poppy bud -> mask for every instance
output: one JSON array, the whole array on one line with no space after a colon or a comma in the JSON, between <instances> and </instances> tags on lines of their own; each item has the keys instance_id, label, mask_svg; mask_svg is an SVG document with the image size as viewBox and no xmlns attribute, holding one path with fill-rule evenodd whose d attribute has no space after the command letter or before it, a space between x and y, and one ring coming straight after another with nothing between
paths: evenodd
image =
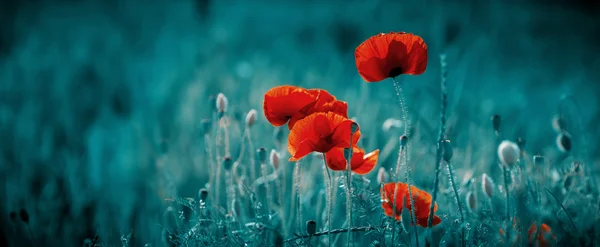
<instances>
[{"instance_id":1,"label":"poppy bud","mask_svg":"<svg viewBox=\"0 0 600 247\"><path fill-rule=\"evenodd\" d=\"M206 200L208 196L208 190L205 188L203 188L199 190L198 195L199 195L199 199L202 201L206 201Z\"/></svg>"},{"instance_id":2,"label":"poppy bud","mask_svg":"<svg viewBox=\"0 0 600 247\"><path fill-rule=\"evenodd\" d=\"M306 222L306 230L309 235L312 235L316 233L317 225L315 221L314 220L310 220Z\"/></svg>"},{"instance_id":3,"label":"poppy bud","mask_svg":"<svg viewBox=\"0 0 600 247\"><path fill-rule=\"evenodd\" d=\"M351 125L351 132L354 133L358 130L359 127L357 123L353 121Z\"/></svg>"},{"instance_id":4,"label":"poppy bud","mask_svg":"<svg viewBox=\"0 0 600 247\"><path fill-rule=\"evenodd\" d=\"M482 176L482 189L485 194L489 197L491 198L493 194L493 191L494 185L493 181L485 172Z\"/></svg>"},{"instance_id":5,"label":"poppy bud","mask_svg":"<svg viewBox=\"0 0 600 247\"><path fill-rule=\"evenodd\" d=\"M559 115L555 115L552 120L552 126L555 131L560 132L564 132L566 128L565 127L565 122L564 118Z\"/></svg>"},{"instance_id":6,"label":"poppy bud","mask_svg":"<svg viewBox=\"0 0 600 247\"><path fill-rule=\"evenodd\" d=\"M466 196L467 205L471 211L474 211L476 207L476 200L474 194L470 191L469 191Z\"/></svg>"},{"instance_id":7,"label":"poppy bud","mask_svg":"<svg viewBox=\"0 0 600 247\"><path fill-rule=\"evenodd\" d=\"M254 124L256 120L256 115L257 113L255 109L251 109L247 114L245 119L245 123L247 127L252 127Z\"/></svg>"},{"instance_id":8,"label":"poppy bud","mask_svg":"<svg viewBox=\"0 0 600 247\"><path fill-rule=\"evenodd\" d=\"M497 133L501 132L500 131L501 121L501 116L496 114L491 117L493 130Z\"/></svg>"},{"instance_id":9,"label":"poppy bud","mask_svg":"<svg viewBox=\"0 0 600 247\"><path fill-rule=\"evenodd\" d=\"M400 144L403 148L404 147L406 146L408 141L408 137L406 135L402 135L400 138Z\"/></svg>"},{"instance_id":10,"label":"poppy bud","mask_svg":"<svg viewBox=\"0 0 600 247\"><path fill-rule=\"evenodd\" d=\"M26 223L29 223L29 219L30 219L28 212L23 208L22 208L19 213L19 215L22 221Z\"/></svg>"},{"instance_id":11,"label":"poppy bud","mask_svg":"<svg viewBox=\"0 0 600 247\"><path fill-rule=\"evenodd\" d=\"M264 164L266 161L266 149L261 147L262 148L258 148L256 152L257 152L258 159L261 164Z\"/></svg>"},{"instance_id":12,"label":"poppy bud","mask_svg":"<svg viewBox=\"0 0 600 247\"><path fill-rule=\"evenodd\" d=\"M449 140L445 140L442 142L443 152L443 157L444 161L449 162L453 156L453 148L450 141Z\"/></svg>"},{"instance_id":13,"label":"poppy bud","mask_svg":"<svg viewBox=\"0 0 600 247\"><path fill-rule=\"evenodd\" d=\"M506 168L512 168L517 162L520 156L520 151L519 147L514 143L506 140L501 142L498 148L498 155L501 162Z\"/></svg>"},{"instance_id":14,"label":"poppy bud","mask_svg":"<svg viewBox=\"0 0 600 247\"><path fill-rule=\"evenodd\" d=\"M280 164L280 156L278 152L276 150L272 149L270 153L270 164L272 165L275 170L277 170Z\"/></svg>"},{"instance_id":15,"label":"poppy bud","mask_svg":"<svg viewBox=\"0 0 600 247\"><path fill-rule=\"evenodd\" d=\"M233 161L230 156L229 158L228 156L226 157L224 157L223 160L222 164L223 166L226 170L230 170L231 169L233 164Z\"/></svg>"},{"instance_id":16,"label":"poppy bud","mask_svg":"<svg viewBox=\"0 0 600 247\"><path fill-rule=\"evenodd\" d=\"M17 217L17 213L15 211L11 211L9 214L9 216L11 220L16 221Z\"/></svg>"},{"instance_id":17,"label":"poppy bud","mask_svg":"<svg viewBox=\"0 0 600 247\"><path fill-rule=\"evenodd\" d=\"M211 120L209 119L202 119L201 122L201 130L204 135L206 135L210 133L211 132L212 124Z\"/></svg>"},{"instance_id":18,"label":"poppy bud","mask_svg":"<svg viewBox=\"0 0 600 247\"><path fill-rule=\"evenodd\" d=\"M219 93L217 96L216 101L216 107L218 111L219 112L223 113L227 111L228 104L228 100L226 96L222 93Z\"/></svg>"},{"instance_id":19,"label":"poppy bud","mask_svg":"<svg viewBox=\"0 0 600 247\"><path fill-rule=\"evenodd\" d=\"M568 133L564 132L561 132L557 137L556 142L559 149L563 152L568 152L570 151L572 147L571 142L571 137Z\"/></svg>"},{"instance_id":20,"label":"poppy bud","mask_svg":"<svg viewBox=\"0 0 600 247\"><path fill-rule=\"evenodd\" d=\"M524 150L525 144L526 144L526 140L522 137L518 137L516 141L516 143L520 150Z\"/></svg>"},{"instance_id":21,"label":"poppy bud","mask_svg":"<svg viewBox=\"0 0 600 247\"><path fill-rule=\"evenodd\" d=\"M537 155L536 154L533 158L534 165L537 166L543 166L545 162L545 160L544 156Z\"/></svg>"},{"instance_id":22,"label":"poppy bud","mask_svg":"<svg viewBox=\"0 0 600 247\"><path fill-rule=\"evenodd\" d=\"M382 167L380 167L377 176L377 182L380 184L386 183L388 181L389 177L389 176L386 170Z\"/></svg>"}]
</instances>

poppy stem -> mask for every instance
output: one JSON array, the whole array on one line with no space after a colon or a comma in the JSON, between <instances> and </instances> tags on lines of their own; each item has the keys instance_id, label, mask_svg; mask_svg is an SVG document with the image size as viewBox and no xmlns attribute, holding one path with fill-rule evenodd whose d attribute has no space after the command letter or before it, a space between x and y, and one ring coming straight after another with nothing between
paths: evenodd
<instances>
[{"instance_id":1,"label":"poppy stem","mask_svg":"<svg viewBox=\"0 0 600 247\"><path fill-rule=\"evenodd\" d=\"M503 166L503 171L504 183L506 198L506 220L507 224L506 229L506 235L507 241L510 241L510 235L511 231L510 222L511 222L510 218L510 208L509 193L508 180L509 172L506 167L507 166Z\"/></svg>"},{"instance_id":2,"label":"poppy stem","mask_svg":"<svg viewBox=\"0 0 600 247\"><path fill-rule=\"evenodd\" d=\"M325 154L323 154L324 168L326 172L327 178L328 179L326 191L327 195L327 201L326 212L327 216L326 218L327 224L327 228L328 246L331 246L331 236L330 232L332 229L332 221L331 223L332 215L332 180L331 175L329 169L327 165Z\"/></svg>"},{"instance_id":3,"label":"poppy stem","mask_svg":"<svg viewBox=\"0 0 600 247\"><path fill-rule=\"evenodd\" d=\"M353 242L352 237L352 206L353 208L352 201L352 174L351 163L353 151L353 136L357 129L358 129L358 125L352 121L350 135L350 147L344 149L346 161L346 191L347 193L346 197L347 217L348 227L347 242L347 246L352 246Z\"/></svg>"},{"instance_id":4,"label":"poppy stem","mask_svg":"<svg viewBox=\"0 0 600 247\"><path fill-rule=\"evenodd\" d=\"M297 161L295 165L294 174L294 185L296 193L296 210L297 226L299 231L303 230L302 229L302 217L301 213L302 213L301 203L300 190L301 176L300 165L300 161Z\"/></svg>"},{"instance_id":5,"label":"poppy stem","mask_svg":"<svg viewBox=\"0 0 600 247\"><path fill-rule=\"evenodd\" d=\"M452 187L459 212L461 224L461 230L462 246L466 246L465 232L464 223L464 215L457 187L456 186L454 178L454 174L452 164L448 161L447 163L446 161L448 172L448 173Z\"/></svg>"},{"instance_id":6,"label":"poppy stem","mask_svg":"<svg viewBox=\"0 0 600 247\"><path fill-rule=\"evenodd\" d=\"M433 224L434 214L434 209L436 201L439 184L439 177L442 155L442 146L446 129L446 120L447 98L447 84L446 79L447 77L446 64L447 66L445 53L440 55L441 71L441 100L440 129L438 138L437 142L436 155L436 161L435 166L436 166L434 182L432 200L430 207L428 222L427 226L431 228Z\"/></svg>"}]
</instances>

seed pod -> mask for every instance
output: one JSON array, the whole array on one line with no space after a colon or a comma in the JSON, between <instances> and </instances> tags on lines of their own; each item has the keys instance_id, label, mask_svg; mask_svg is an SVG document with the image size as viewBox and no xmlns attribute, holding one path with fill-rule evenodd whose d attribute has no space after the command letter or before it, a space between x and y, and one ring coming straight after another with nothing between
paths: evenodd
<instances>
[{"instance_id":1,"label":"seed pod","mask_svg":"<svg viewBox=\"0 0 600 247\"><path fill-rule=\"evenodd\" d=\"M379 184L383 184L387 182L389 178L389 175L386 170L382 167L380 167L377 176L377 181Z\"/></svg>"},{"instance_id":2,"label":"seed pod","mask_svg":"<svg viewBox=\"0 0 600 247\"><path fill-rule=\"evenodd\" d=\"M201 122L201 130L204 135L206 135L210 133L212 128L212 123L210 119L202 119Z\"/></svg>"},{"instance_id":3,"label":"seed pod","mask_svg":"<svg viewBox=\"0 0 600 247\"><path fill-rule=\"evenodd\" d=\"M466 198L467 204L469 208L472 212L475 211L476 205L476 199L474 195L471 191L469 191L466 196Z\"/></svg>"},{"instance_id":4,"label":"seed pod","mask_svg":"<svg viewBox=\"0 0 600 247\"><path fill-rule=\"evenodd\" d=\"M247 114L245 119L245 123L248 128L253 126L256 121L256 119L257 111L255 109L251 109Z\"/></svg>"},{"instance_id":5,"label":"seed pod","mask_svg":"<svg viewBox=\"0 0 600 247\"><path fill-rule=\"evenodd\" d=\"M30 223L29 222L30 217L27 211L23 208L22 208L19 213L19 215L22 221L26 223Z\"/></svg>"},{"instance_id":6,"label":"seed pod","mask_svg":"<svg viewBox=\"0 0 600 247\"><path fill-rule=\"evenodd\" d=\"M515 143L505 140L506 141L502 141L498 148L498 156L500 160L505 167L510 169L511 168L516 164L520 156L520 151L519 147Z\"/></svg>"},{"instance_id":7,"label":"seed pod","mask_svg":"<svg viewBox=\"0 0 600 247\"><path fill-rule=\"evenodd\" d=\"M225 169L226 170L230 170L232 168L233 164L233 161L230 156L229 158L228 156L226 157L224 157L223 160L222 164Z\"/></svg>"},{"instance_id":8,"label":"seed pod","mask_svg":"<svg viewBox=\"0 0 600 247\"><path fill-rule=\"evenodd\" d=\"M200 189L198 193L200 201L201 201L205 202L208 196L208 190L205 188L201 188L203 189Z\"/></svg>"},{"instance_id":9,"label":"seed pod","mask_svg":"<svg viewBox=\"0 0 600 247\"><path fill-rule=\"evenodd\" d=\"M277 170L280 164L280 156L278 152L276 150L272 149L270 153L270 164L272 165L275 170Z\"/></svg>"},{"instance_id":10,"label":"seed pod","mask_svg":"<svg viewBox=\"0 0 600 247\"><path fill-rule=\"evenodd\" d=\"M403 148L404 147L406 146L408 141L408 137L406 135L402 135L400 138L400 144Z\"/></svg>"},{"instance_id":11,"label":"seed pod","mask_svg":"<svg viewBox=\"0 0 600 247\"><path fill-rule=\"evenodd\" d=\"M451 143L449 140L445 140L442 142L443 152L443 157L444 161L449 162L453 156L453 148Z\"/></svg>"},{"instance_id":12,"label":"seed pod","mask_svg":"<svg viewBox=\"0 0 600 247\"><path fill-rule=\"evenodd\" d=\"M494 184L492 179L485 173L482 176L482 189L485 194L489 197L491 198L493 196L493 192Z\"/></svg>"},{"instance_id":13,"label":"seed pod","mask_svg":"<svg viewBox=\"0 0 600 247\"><path fill-rule=\"evenodd\" d=\"M543 166L545 162L545 160L544 156L539 155L535 155L533 158L534 165L537 166Z\"/></svg>"},{"instance_id":14,"label":"seed pod","mask_svg":"<svg viewBox=\"0 0 600 247\"><path fill-rule=\"evenodd\" d=\"M557 136L557 140L556 140L558 148L563 152L569 152L571 149L572 148L571 137L568 133L564 132L562 132Z\"/></svg>"},{"instance_id":15,"label":"seed pod","mask_svg":"<svg viewBox=\"0 0 600 247\"><path fill-rule=\"evenodd\" d=\"M217 111L223 113L227 111L228 105L228 100L226 96L222 93L219 93L217 96L216 101L216 105Z\"/></svg>"},{"instance_id":16,"label":"seed pod","mask_svg":"<svg viewBox=\"0 0 600 247\"><path fill-rule=\"evenodd\" d=\"M256 152L257 152L257 157L260 163L263 164L266 162L266 149L261 147L262 148L258 148Z\"/></svg>"},{"instance_id":17,"label":"seed pod","mask_svg":"<svg viewBox=\"0 0 600 247\"><path fill-rule=\"evenodd\" d=\"M310 220L306 222L306 230L309 235L312 235L316 233L317 225L315 221L314 220Z\"/></svg>"},{"instance_id":18,"label":"seed pod","mask_svg":"<svg viewBox=\"0 0 600 247\"><path fill-rule=\"evenodd\" d=\"M491 117L493 130L497 133L501 132L500 131L501 121L501 116L496 114Z\"/></svg>"}]
</instances>

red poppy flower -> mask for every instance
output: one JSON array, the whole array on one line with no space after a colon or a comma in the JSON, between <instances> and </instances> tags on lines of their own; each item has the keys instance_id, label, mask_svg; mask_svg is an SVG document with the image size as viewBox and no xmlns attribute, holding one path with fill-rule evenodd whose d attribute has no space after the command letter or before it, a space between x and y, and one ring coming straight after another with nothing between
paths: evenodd
<instances>
[{"instance_id":1,"label":"red poppy flower","mask_svg":"<svg viewBox=\"0 0 600 247\"><path fill-rule=\"evenodd\" d=\"M552 238L553 241L557 238L552 234L551 229L548 225L544 223L540 225L539 231L538 231L536 223L533 223L528 230L528 238L529 244L536 245L543 247L548 246L552 246L552 244L549 238ZM537 238L535 238L536 233L537 231ZM537 242L537 244L535 243L533 242ZM536 239L535 241L533 240Z\"/></svg>"},{"instance_id":2,"label":"red poppy flower","mask_svg":"<svg viewBox=\"0 0 600 247\"><path fill-rule=\"evenodd\" d=\"M291 155L290 161L296 161L312 152L317 152L326 153L335 148L347 148L356 144L360 137L360 132L358 129L352 137L352 144L350 143L351 127L353 121L341 115L331 112L318 112L310 115L298 121L291 130L288 139L288 150Z\"/></svg>"},{"instance_id":3,"label":"red poppy flower","mask_svg":"<svg viewBox=\"0 0 600 247\"><path fill-rule=\"evenodd\" d=\"M395 219L400 221L401 217L402 209L405 208L412 212L412 208L407 184L399 182L399 183L386 183L381 190L382 202L382 207L386 216L394 217L394 210L393 208L394 204L393 200L394 196L394 188L396 188L396 198ZM417 225L424 227L427 227L428 220L432 198L430 194L411 185L411 190L413 194L413 198L415 205L414 210ZM435 215L434 214L433 226L437 225L441 222L441 218ZM434 207L434 212L436 212L438 208L436 203ZM406 205L403 204L406 199Z\"/></svg>"},{"instance_id":4,"label":"red poppy flower","mask_svg":"<svg viewBox=\"0 0 600 247\"><path fill-rule=\"evenodd\" d=\"M343 116L347 118L348 106L346 102L338 100L328 92L322 89L308 89L307 92L315 97L315 101L309 104L300 110L291 118L289 122L288 127L290 131L297 121L313 113L320 112L333 112Z\"/></svg>"},{"instance_id":5,"label":"red poppy flower","mask_svg":"<svg viewBox=\"0 0 600 247\"><path fill-rule=\"evenodd\" d=\"M270 123L275 126L281 126L285 124L289 121L288 128L292 129L293 125L299 120L315 112L326 112L331 111L347 117L347 103L338 100L326 91L321 89L305 89L300 87L287 85L275 87L265 93L263 103L263 109L265 116Z\"/></svg>"},{"instance_id":6,"label":"red poppy flower","mask_svg":"<svg viewBox=\"0 0 600 247\"><path fill-rule=\"evenodd\" d=\"M358 46L355 51L355 55L356 65L359 73L364 80L368 82L377 82L385 79L389 77L393 78L401 74L416 75L422 74L426 70L427 62L427 46L421 37L409 33L401 32L392 32L387 34L383 33L371 37Z\"/></svg>"},{"instance_id":7,"label":"red poppy flower","mask_svg":"<svg viewBox=\"0 0 600 247\"><path fill-rule=\"evenodd\" d=\"M355 173L363 175L368 173L373 170L378 160L379 150L376 150L367 154L366 155L364 150L360 148L355 146L353 149L353 153L351 161L351 170ZM325 154L325 157L328 167L333 170L339 171L346 170L347 162L344 156L344 148L334 148Z\"/></svg>"}]
</instances>

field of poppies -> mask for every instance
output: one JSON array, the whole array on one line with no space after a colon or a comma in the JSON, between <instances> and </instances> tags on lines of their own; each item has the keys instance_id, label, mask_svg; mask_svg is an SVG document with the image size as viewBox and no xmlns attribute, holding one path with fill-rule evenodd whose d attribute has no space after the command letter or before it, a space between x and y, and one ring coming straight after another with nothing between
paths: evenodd
<instances>
[{"instance_id":1,"label":"field of poppies","mask_svg":"<svg viewBox=\"0 0 600 247\"><path fill-rule=\"evenodd\" d=\"M0 8L0 226L0 246L504 246L596 246L600 244L599 138L600 40L591 34L600 32L597 8L552 2L396 1L249 1L183 0L146 2L68 1L6 1Z\"/></svg>"}]
</instances>

